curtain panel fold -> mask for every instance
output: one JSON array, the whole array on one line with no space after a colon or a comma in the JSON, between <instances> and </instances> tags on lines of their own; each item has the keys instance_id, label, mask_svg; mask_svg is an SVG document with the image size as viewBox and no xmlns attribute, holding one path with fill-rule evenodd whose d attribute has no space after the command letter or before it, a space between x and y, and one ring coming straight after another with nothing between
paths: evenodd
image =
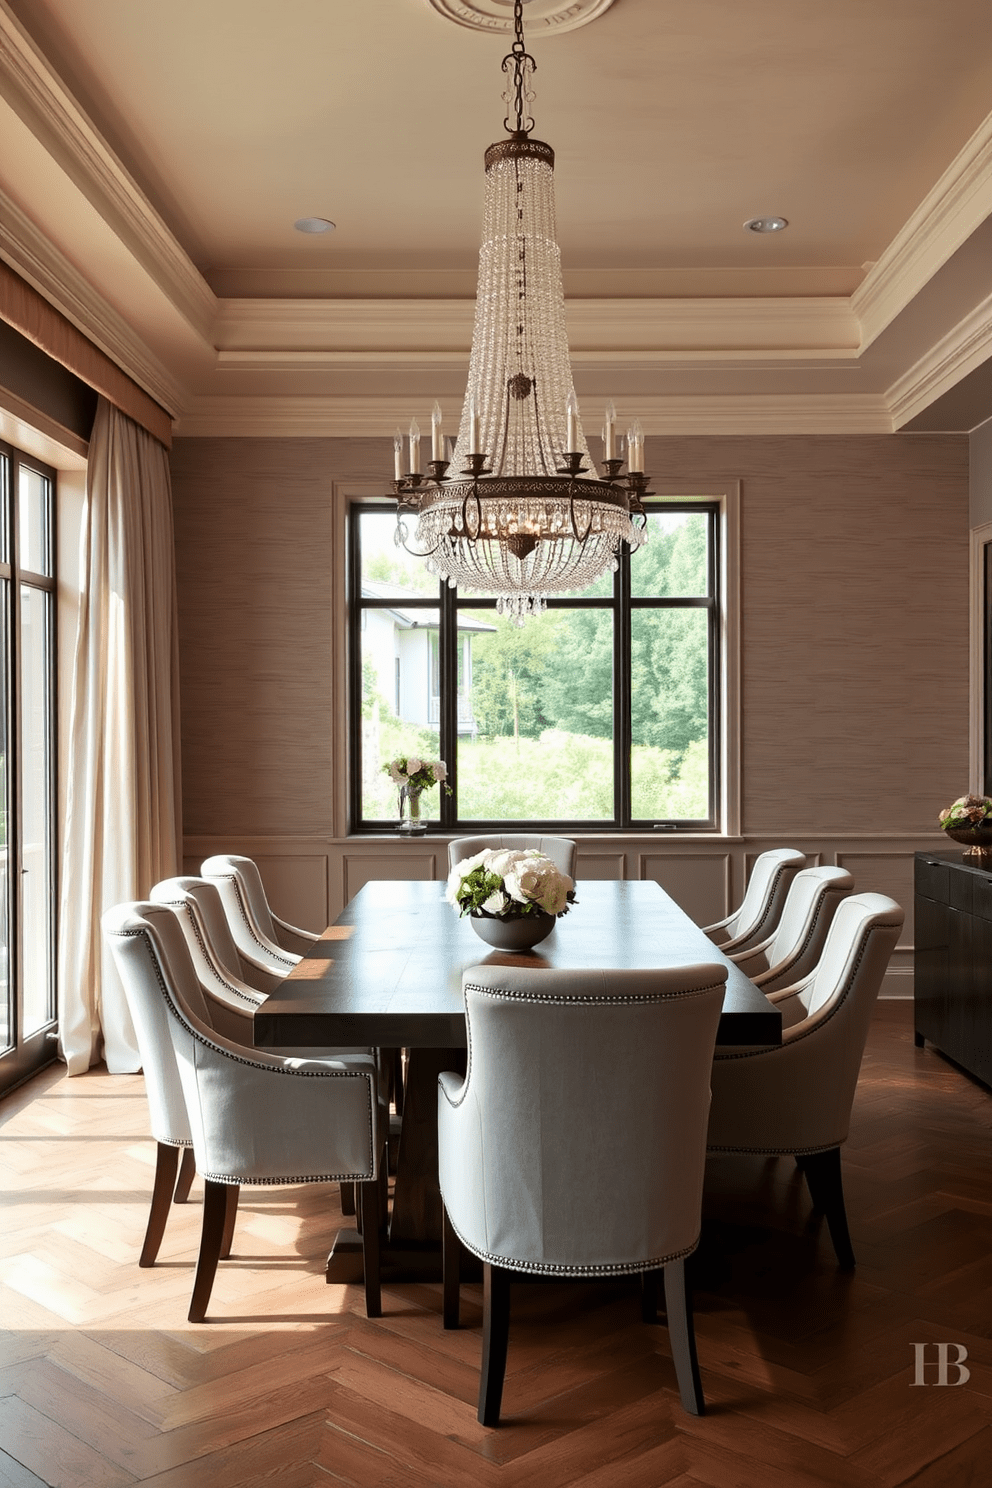
<instances>
[{"instance_id":1,"label":"curtain panel fold","mask_svg":"<svg viewBox=\"0 0 992 1488\"><path fill-rule=\"evenodd\" d=\"M60 1047L70 1075L81 1073L103 1057L112 1073L140 1069L137 1044L120 981L101 937L102 912L120 901L144 898L156 881L179 872L181 832L178 637L171 485L165 447L101 396L89 447L86 508L82 529L83 583L70 708L66 818L62 855L58 960Z\"/></svg>"}]
</instances>

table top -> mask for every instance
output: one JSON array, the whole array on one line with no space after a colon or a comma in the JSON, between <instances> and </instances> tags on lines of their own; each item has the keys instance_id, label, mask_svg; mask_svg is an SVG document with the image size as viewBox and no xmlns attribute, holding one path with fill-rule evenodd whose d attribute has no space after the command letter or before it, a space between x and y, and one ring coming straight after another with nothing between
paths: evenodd
<instances>
[{"instance_id":1,"label":"table top","mask_svg":"<svg viewBox=\"0 0 992 1488\"><path fill-rule=\"evenodd\" d=\"M531 953L492 952L476 935L470 923L444 901L445 882L374 881L367 884L254 1015L254 1040L259 1047L373 1045L381 1047L464 1048L466 1040L461 984L464 968L482 964L558 968L644 968L710 962L728 966L727 988L718 1034L720 1044L780 1044L782 1016L739 968L728 960L655 881L580 881L577 885L577 903Z\"/></svg>"}]
</instances>

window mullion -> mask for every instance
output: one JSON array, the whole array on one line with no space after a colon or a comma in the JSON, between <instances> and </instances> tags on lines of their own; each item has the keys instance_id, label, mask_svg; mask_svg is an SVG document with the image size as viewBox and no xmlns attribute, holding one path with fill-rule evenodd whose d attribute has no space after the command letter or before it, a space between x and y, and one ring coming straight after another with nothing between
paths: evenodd
<instances>
[{"instance_id":1,"label":"window mullion","mask_svg":"<svg viewBox=\"0 0 992 1488\"><path fill-rule=\"evenodd\" d=\"M446 828L453 827L457 818L458 806L457 758L458 750L458 625L457 592L446 584L441 584L439 643L440 700L439 730L440 756L446 763L454 790L451 797L439 786L439 814L441 825Z\"/></svg>"},{"instance_id":2,"label":"window mullion","mask_svg":"<svg viewBox=\"0 0 992 1488\"><path fill-rule=\"evenodd\" d=\"M614 655L615 661L614 702L614 806L616 825L621 828L629 827L631 819L632 684L631 673L631 655L630 548L622 543L618 570L614 576Z\"/></svg>"}]
</instances>

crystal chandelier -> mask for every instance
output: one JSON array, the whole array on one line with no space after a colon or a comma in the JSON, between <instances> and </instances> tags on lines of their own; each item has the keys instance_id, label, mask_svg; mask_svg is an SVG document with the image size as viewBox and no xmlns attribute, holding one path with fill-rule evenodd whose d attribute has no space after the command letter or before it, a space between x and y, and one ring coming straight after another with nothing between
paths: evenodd
<instances>
[{"instance_id":1,"label":"crystal chandelier","mask_svg":"<svg viewBox=\"0 0 992 1488\"><path fill-rule=\"evenodd\" d=\"M612 403L606 413L602 479L592 470L573 385L567 340L560 256L556 238L553 180L554 151L529 135L535 124L526 111L533 97L528 83L536 65L523 44L522 0L514 0L514 45L503 61L508 138L492 144L485 153L486 201L469 377L457 442L445 448L439 404L434 404L431 459L422 473L419 426L411 424L404 471L404 440L398 431L394 443L394 488L397 498L397 544L426 559L427 568L449 583L497 596L497 610L520 620L545 608L546 595L581 590L617 563L621 541L636 549L645 538L643 436L637 423L628 431L626 476ZM405 515L417 518L412 541Z\"/></svg>"}]
</instances>

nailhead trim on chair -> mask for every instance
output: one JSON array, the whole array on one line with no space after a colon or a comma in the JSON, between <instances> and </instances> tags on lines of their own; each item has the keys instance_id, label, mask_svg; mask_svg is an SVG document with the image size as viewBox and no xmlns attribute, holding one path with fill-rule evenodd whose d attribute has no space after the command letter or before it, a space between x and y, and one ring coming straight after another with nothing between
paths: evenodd
<instances>
[{"instance_id":1,"label":"nailhead trim on chair","mask_svg":"<svg viewBox=\"0 0 992 1488\"><path fill-rule=\"evenodd\" d=\"M832 1150L842 1145L847 1138L844 1138L813 1146L795 1147L765 1147L707 1146L707 1154L716 1153L754 1155L783 1155L804 1156Z\"/></svg>"},{"instance_id":2,"label":"nailhead trim on chair","mask_svg":"<svg viewBox=\"0 0 992 1488\"><path fill-rule=\"evenodd\" d=\"M257 1001L226 981L221 975L208 949L203 937L197 916L186 899L181 898L173 901L167 901L168 905L179 913L186 915L192 927L198 944L204 956L205 961L216 983L224 990L235 996L254 1011L265 998L260 993Z\"/></svg>"},{"instance_id":3,"label":"nailhead trim on chair","mask_svg":"<svg viewBox=\"0 0 992 1488\"><path fill-rule=\"evenodd\" d=\"M815 933L819 921L824 911L828 894L824 894L819 900L815 913L802 943L787 963L783 963L778 975L786 975L790 966L801 960L802 956L808 947ZM841 898L837 890L831 892ZM775 967L769 967L768 971L779 969Z\"/></svg>"},{"instance_id":4,"label":"nailhead trim on chair","mask_svg":"<svg viewBox=\"0 0 992 1488\"><path fill-rule=\"evenodd\" d=\"M746 933L749 937L755 935L761 928L771 913L775 898L775 894L781 879L788 870L792 870L793 865L780 864L775 872L767 894L761 916L753 926Z\"/></svg>"},{"instance_id":5,"label":"nailhead trim on chair","mask_svg":"<svg viewBox=\"0 0 992 1488\"><path fill-rule=\"evenodd\" d=\"M113 932L123 938L142 937L146 939L160 989L168 1005L189 1035L202 1045L231 1060L267 1074L309 1078L338 1078L364 1081L366 1089L369 1143L373 1158L372 1168L368 1172L368 1179L374 1169L375 1137L373 1078L366 1071L322 1069L318 1070L304 1070L273 1066L251 1060L215 1044L197 1031L187 1020L171 995L160 964L153 938L145 928L133 930ZM263 1178L245 1179L228 1178L221 1181L263 1184L270 1181ZM275 1182L284 1183L325 1180L278 1178ZM340 1181L340 1175L335 1175L325 1181ZM362 1177L363 1175L351 1174L346 1177Z\"/></svg>"},{"instance_id":6,"label":"nailhead trim on chair","mask_svg":"<svg viewBox=\"0 0 992 1488\"><path fill-rule=\"evenodd\" d=\"M835 998L829 1012L817 1022L816 1026L780 1045L761 1048L744 1050L734 1053L718 1053L714 1057L721 1060L730 1059L739 1059L776 1054L800 1042L820 1029L835 1015L846 999L857 971L866 953L869 941L876 930L884 927L875 925L870 927L863 939L843 989Z\"/></svg>"},{"instance_id":7,"label":"nailhead trim on chair","mask_svg":"<svg viewBox=\"0 0 992 1488\"><path fill-rule=\"evenodd\" d=\"M289 960L282 954L277 956L271 945L264 944L258 937L244 902L240 883L237 874L222 875L231 882L234 888L240 913L244 923L253 942L266 954L282 961L291 969L297 963L293 960Z\"/></svg>"},{"instance_id":8,"label":"nailhead trim on chair","mask_svg":"<svg viewBox=\"0 0 992 1488\"><path fill-rule=\"evenodd\" d=\"M598 994L574 996L556 996L552 994L522 993L513 990L479 986L471 983L466 983L465 988L485 997L563 1006L570 1005L596 1006L631 1005L650 1005L705 994L725 984L724 980L704 987L667 993L647 994Z\"/></svg>"},{"instance_id":9,"label":"nailhead trim on chair","mask_svg":"<svg viewBox=\"0 0 992 1488\"><path fill-rule=\"evenodd\" d=\"M657 1269L692 1254L698 1246L699 1236L688 1246L662 1256L639 1262L617 1263L607 1263L600 1265L569 1265L528 1261L509 1258L480 1249L465 1240L452 1221L452 1226L464 1248L485 1262L524 1273L566 1277L603 1277L613 1275L630 1275Z\"/></svg>"}]
</instances>

